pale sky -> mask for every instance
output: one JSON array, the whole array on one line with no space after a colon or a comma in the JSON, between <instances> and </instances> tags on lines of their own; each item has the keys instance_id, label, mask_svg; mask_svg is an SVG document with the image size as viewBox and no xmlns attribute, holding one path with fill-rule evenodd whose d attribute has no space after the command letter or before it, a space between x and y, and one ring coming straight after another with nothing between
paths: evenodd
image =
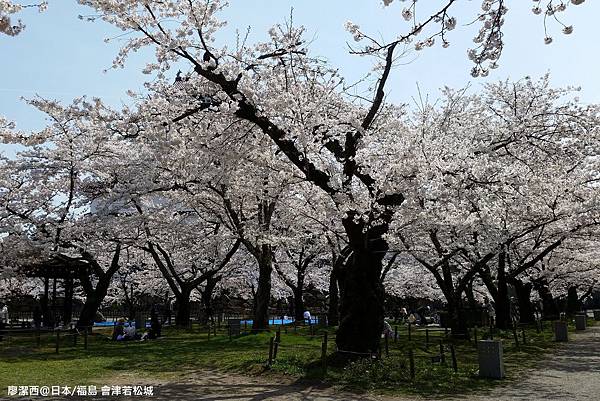
<instances>
[{"instance_id":1,"label":"pale sky","mask_svg":"<svg viewBox=\"0 0 600 401\"><path fill-rule=\"evenodd\" d=\"M447 36L452 45L447 50L438 46L410 54L394 71L388 89L388 98L395 102L409 102L417 93L417 84L431 98L439 97L439 87L462 87L469 83L476 89L483 82L510 79L517 80L526 76L538 77L549 71L555 86L573 85L582 87L581 99L586 102L600 102L600 49L596 24L600 11L600 1L590 0L579 6L572 6L561 16L566 24L575 26L572 35L563 35L558 24L549 24L549 33L555 40L550 46L543 43L544 31L542 18L531 13L532 0L509 0L505 28L505 47L499 68L492 71L486 79L473 79L470 75L471 62L465 56L479 25L466 26L481 0L462 1L452 14L458 18L458 27ZM151 55L141 53L132 58L123 70L111 70L105 73L118 49L118 40L107 44L102 39L122 33L100 21L92 23L78 19L79 14L91 14L92 10L77 5L75 0L49 0L49 10L41 14L31 8L18 15L27 26L24 32L13 38L0 35L0 49L2 57L0 64L0 114L14 121L23 130L38 129L44 125L43 115L22 102L19 97L41 96L68 102L81 95L97 96L113 106L127 101L126 89L139 89L146 76L139 72L145 60L151 60ZM351 81L360 77L370 69L369 59L348 55L347 43L353 40L343 27L347 20L357 23L366 32L392 40L395 33L407 32L408 27L400 15L403 3L396 1L393 7L384 9L377 0L230 0L231 5L222 16L230 22L220 41L225 42L232 38L235 29L245 31L248 26L252 27L251 40L264 39L269 26L287 19L293 6L294 23L306 26L310 37L314 38L311 48L312 54L325 57ZM0 149L10 154L14 151L1 144Z\"/></svg>"}]
</instances>

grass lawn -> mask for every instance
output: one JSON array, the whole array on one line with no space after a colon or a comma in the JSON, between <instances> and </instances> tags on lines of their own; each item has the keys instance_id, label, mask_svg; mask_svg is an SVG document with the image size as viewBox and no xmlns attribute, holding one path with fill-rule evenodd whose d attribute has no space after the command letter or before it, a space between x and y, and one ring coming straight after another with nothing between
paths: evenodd
<instances>
[{"instance_id":1,"label":"grass lawn","mask_svg":"<svg viewBox=\"0 0 600 401\"><path fill-rule=\"evenodd\" d=\"M410 342L406 326L399 326L399 340L389 340L389 356L376 360L365 359L343 366L336 364L334 330L329 330L327 375L323 376L321 357L322 335L310 336L307 326L294 331L291 327L281 333L281 341L277 356L270 369L266 367L269 353L269 341L275 332L235 337L230 341L224 328L209 339L205 328L194 327L191 331L165 329L163 339L144 342L113 342L104 337L111 332L103 329L88 337L88 350L84 349L81 336L74 347L72 336L63 336L60 341L60 351L56 355L54 335L46 334L41 337L41 346L37 349L35 337L15 337L0 343L0 395L6 395L8 385L95 385L111 384L111 379L126 373L151 380L168 380L191 370L214 369L244 374L285 375L300 379L324 381L357 391L370 390L386 393L403 393L436 394L465 393L494 385L495 382L477 378L477 355L474 343L446 338L443 332L429 332L430 344L427 348L425 331L412 329ZM534 366L541 356L555 346L549 322L545 322L544 331L538 334L533 326L525 329L526 341L524 346L519 332L519 348L515 344L512 332L495 332L494 337L503 339L507 380L515 379L526 369ZM431 357L439 354L439 339L444 342L446 364L432 363ZM412 348L414 357L415 379L411 381L408 354ZM458 371L454 373L449 347L451 343L455 349ZM488 332L479 330L478 339L486 338Z\"/></svg>"}]
</instances>

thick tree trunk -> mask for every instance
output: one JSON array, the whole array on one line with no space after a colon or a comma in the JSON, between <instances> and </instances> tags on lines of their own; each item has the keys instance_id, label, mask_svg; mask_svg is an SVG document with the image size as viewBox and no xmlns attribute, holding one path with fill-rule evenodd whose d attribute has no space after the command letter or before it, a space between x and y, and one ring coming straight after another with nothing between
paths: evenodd
<instances>
[{"instance_id":1,"label":"thick tree trunk","mask_svg":"<svg viewBox=\"0 0 600 401\"><path fill-rule=\"evenodd\" d=\"M49 304L49 279L47 276L44 280L44 293L40 300L40 305L42 312L43 322L43 326L48 327L53 327L54 323L50 309Z\"/></svg>"},{"instance_id":2,"label":"thick tree trunk","mask_svg":"<svg viewBox=\"0 0 600 401\"><path fill-rule=\"evenodd\" d=\"M201 293L201 298L204 308L204 315L202 321L203 324L207 324L211 321L214 321L213 298L214 291L219 280L212 277L209 277L206 282L205 287Z\"/></svg>"},{"instance_id":3,"label":"thick tree trunk","mask_svg":"<svg viewBox=\"0 0 600 401\"><path fill-rule=\"evenodd\" d=\"M520 314L520 323L533 323L535 320L534 310L533 305L531 301L531 294L533 287L532 283L523 283L521 280L515 279L512 282L515 288L517 296Z\"/></svg>"},{"instance_id":4,"label":"thick tree trunk","mask_svg":"<svg viewBox=\"0 0 600 401\"><path fill-rule=\"evenodd\" d=\"M478 305L475 299L475 297L473 289L473 280L472 278L466 286L465 290L465 294L467 298L469 307L474 310L477 309Z\"/></svg>"},{"instance_id":5,"label":"thick tree trunk","mask_svg":"<svg viewBox=\"0 0 600 401\"><path fill-rule=\"evenodd\" d=\"M345 276L344 291L341 301L340 314L341 319L336 339L338 350L363 353L377 352L383 327L384 310L383 306L384 296L384 290L379 280L379 275L382 265L382 259L381 254L363 251L353 253L345 269Z\"/></svg>"},{"instance_id":6,"label":"thick tree trunk","mask_svg":"<svg viewBox=\"0 0 600 401\"><path fill-rule=\"evenodd\" d=\"M85 328L93 326L95 319L96 314L101 304L100 296L99 298L95 293L87 295L86 299L81 311L77 324L77 328Z\"/></svg>"},{"instance_id":7,"label":"thick tree trunk","mask_svg":"<svg viewBox=\"0 0 600 401\"><path fill-rule=\"evenodd\" d=\"M99 278L95 288L93 287L91 278L88 272L81 270L80 282L86 294L86 299L77 323L77 328L84 328L90 331L94 323L97 312L106 295L113 276L119 270L119 259L121 248L121 244L117 243L114 255L109 268L104 272L93 257L88 253L83 250L82 255L94 268L96 276Z\"/></svg>"},{"instance_id":8,"label":"thick tree trunk","mask_svg":"<svg viewBox=\"0 0 600 401\"><path fill-rule=\"evenodd\" d=\"M447 300L448 302L448 312L449 324L451 331L451 335L456 338L465 338L468 336L468 332L466 316L463 303L461 297L462 294L454 294L451 300Z\"/></svg>"},{"instance_id":9,"label":"thick tree trunk","mask_svg":"<svg viewBox=\"0 0 600 401\"><path fill-rule=\"evenodd\" d=\"M567 305L566 310L567 314L572 315L581 310L582 305L579 299L576 286L569 286L567 294Z\"/></svg>"},{"instance_id":10,"label":"thick tree trunk","mask_svg":"<svg viewBox=\"0 0 600 401\"><path fill-rule=\"evenodd\" d=\"M382 235L386 233L388 228L387 224L372 227L365 231L363 223L355 223L351 217L344 220L344 224L352 252L343 270L343 291L340 301L340 323L336 338L337 347L341 352L346 351L358 353L372 353L377 352L383 327L384 311L384 288L380 281L383 258L388 250L388 246Z\"/></svg>"},{"instance_id":11,"label":"thick tree trunk","mask_svg":"<svg viewBox=\"0 0 600 401\"><path fill-rule=\"evenodd\" d=\"M67 325L71 323L72 318L73 304L73 296L74 286L72 278L68 278L64 280L64 289L65 295L64 293L63 316L63 324Z\"/></svg>"},{"instance_id":12,"label":"thick tree trunk","mask_svg":"<svg viewBox=\"0 0 600 401\"><path fill-rule=\"evenodd\" d=\"M176 312L175 323L177 327L182 328L190 328L191 306L190 299L191 293L191 289L183 288L182 289L179 294L176 294L177 311Z\"/></svg>"},{"instance_id":13,"label":"thick tree trunk","mask_svg":"<svg viewBox=\"0 0 600 401\"><path fill-rule=\"evenodd\" d=\"M302 322L304 318L304 315L303 317L305 307L304 306L303 296L304 288L303 290L303 285L298 285L294 291L293 292L294 298L294 302L295 320L299 322Z\"/></svg>"},{"instance_id":14,"label":"thick tree trunk","mask_svg":"<svg viewBox=\"0 0 600 401\"><path fill-rule=\"evenodd\" d=\"M55 277L53 280L52 298L51 309L52 322L53 321L55 325L59 323L60 322L59 317L57 311L56 298L57 300L57 280Z\"/></svg>"},{"instance_id":15,"label":"thick tree trunk","mask_svg":"<svg viewBox=\"0 0 600 401\"><path fill-rule=\"evenodd\" d=\"M128 319L133 320L135 320L136 313L137 311L135 305L133 301L131 301L127 303L127 313Z\"/></svg>"},{"instance_id":16,"label":"thick tree trunk","mask_svg":"<svg viewBox=\"0 0 600 401\"><path fill-rule=\"evenodd\" d=\"M539 280L534 283L534 285L542 302L542 313L543 319L550 320L557 319L559 315L559 311L556 303L547 284L543 281Z\"/></svg>"},{"instance_id":17,"label":"thick tree trunk","mask_svg":"<svg viewBox=\"0 0 600 401\"><path fill-rule=\"evenodd\" d=\"M329 294L328 317L328 325L333 326L337 326L339 323L339 298L338 289L337 276L334 270L330 273L329 282Z\"/></svg>"},{"instance_id":18,"label":"thick tree trunk","mask_svg":"<svg viewBox=\"0 0 600 401\"><path fill-rule=\"evenodd\" d=\"M500 329L506 330L512 327L510 319L510 305L508 295L508 286L506 274L506 261L505 257L506 255L504 251L499 253L497 283L498 292L496 299L494 299L496 306L496 326Z\"/></svg>"},{"instance_id":19,"label":"thick tree trunk","mask_svg":"<svg viewBox=\"0 0 600 401\"><path fill-rule=\"evenodd\" d=\"M252 329L253 332L258 332L268 330L269 312L269 306L271 294L272 257L272 252L269 245L262 245L259 261L259 272L258 285L255 298L255 305Z\"/></svg>"},{"instance_id":20,"label":"thick tree trunk","mask_svg":"<svg viewBox=\"0 0 600 401\"><path fill-rule=\"evenodd\" d=\"M107 293L108 288L110 284L110 278L100 278L95 288L93 291L86 294L86 299L80 314L77 324L77 328L88 328L93 326L97 312Z\"/></svg>"}]
</instances>

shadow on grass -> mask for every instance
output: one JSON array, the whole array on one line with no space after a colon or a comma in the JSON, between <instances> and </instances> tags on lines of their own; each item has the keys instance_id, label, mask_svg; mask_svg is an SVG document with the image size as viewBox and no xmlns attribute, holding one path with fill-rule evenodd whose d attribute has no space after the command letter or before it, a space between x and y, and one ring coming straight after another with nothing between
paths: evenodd
<instances>
[{"instance_id":1,"label":"shadow on grass","mask_svg":"<svg viewBox=\"0 0 600 401\"><path fill-rule=\"evenodd\" d=\"M462 340L445 339L446 364L432 363L431 357L439 354L439 345L435 337L427 347L423 333L414 334L410 342L406 337L390 343L389 356L376 361L362 360L343 366L333 364L330 356L328 372L324 377L320 355L321 338L306 336L306 330L282 335L282 341L277 357L270 369L265 368L269 353L269 341L273 333L239 336L231 340L222 334L209 340L206 333L166 330L164 339L142 342L114 342L102 336L90 336L87 351L80 342L76 349L66 339L58 355L54 353L52 339L46 339L41 350L34 352L25 348L22 352L8 350L0 353L4 362L74 361L79 364L94 359L101 365L98 373L107 375L120 372L143 372L146 376L158 378L165 373L184 373L181 377L193 379L196 372L211 370L210 384L188 383L174 383L160 388L171 399L189 399L190 392L197 391L193 398L201 400L219 398L201 398L205 394L234 391L236 387L226 379L228 372L274 377L282 375L296 379L292 385L238 385L246 390L259 389L250 399L262 400L287 391L305 391L335 385L356 394L371 391L388 394L407 394L424 396L463 395L485 392L500 383L506 384L519 378L525 370L535 366L542 356L555 346L548 329L540 335L530 328L527 332L527 343L516 348L511 332L495 333L503 339L507 380L500 382L481 379L477 377L477 355L475 344ZM458 373L452 370L448 345L453 344L456 350ZM411 379L407 353L412 348L415 356L415 379ZM330 354L335 349L334 340L330 337ZM584 362L570 369L585 369ZM177 391L187 394L183 397Z\"/></svg>"}]
</instances>

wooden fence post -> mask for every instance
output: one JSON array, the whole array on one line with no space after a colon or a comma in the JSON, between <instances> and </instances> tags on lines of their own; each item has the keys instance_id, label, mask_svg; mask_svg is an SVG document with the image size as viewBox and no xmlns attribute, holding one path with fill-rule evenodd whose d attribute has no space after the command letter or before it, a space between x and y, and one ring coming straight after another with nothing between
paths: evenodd
<instances>
[{"instance_id":1,"label":"wooden fence post","mask_svg":"<svg viewBox=\"0 0 600 401\"><path fill-rule=\"evenodd\" d=\"M55 351L57 355L59 353L60 343L60 329L56 331L56 340Z\"/></svg>"},{"instance_id":2,"label":"wooden fence post","mask_svg":"<svg viewBox=\"0 0 600 401\"><path fill-rule=\"evenodd\" d=\"M394 329L394 342L396 343L398 339L398 326L396 325Z\"/></svg>"},{"instance_id":3,"label":"wooden fence post","mask_svg":"<svg viewBox=\"0 0 600 401\"><path fill-rule=\"evenodd\" d=\"M414 359L413 348L409 349L409 358L410 374L411 380L414 380L415 378L415 370Z\"/></svg>"},{"instance_id":4,"label":"wooden fence post","mask_svg":"<svg viewBox=\"0 0 600 401\"><path fill-rule=\"evenodd\" d=\"M88 348L88 328L86 327L84 331L84 349L87 350Z\"/></svg>"},{"instance_id":5,"label":"wooden fence post","mask_svg":"<svg viewBox=\"0 0 600 401\"><path fill-rule=\"evenodd\" d=\"M513 324L513 335L515 342L516 347L518 348L519 346L518 334L517 333L516 325Z\"/></svg>"},{"instance_id":6,"label":"wooden fence post","mask_svg":"<svg viewBox=\"0 0 600 401\"><path fill-rule=\"evenodd\" d=\"M429 346L429 330L427 327L425 331L426 337L426 348L430 347Z\"/></svg>"},{"instance_id":7,"label":"wooden fence post","mask_svg":"<svg viewBox=\"0 0 600 401\"><path fill-rule=\"evenodd\" d=\"M478 337L477 326L475 326L474 329L474 339L475 345L477 348Z\"/></svg>"},{"instance_id":8,"label":"wooden fence post","mask_svg":"<svg viewBox=\"0 0 600 401\"><path fill-rule=\"evenodd\" d=\"M270 339L269 352L268 364L266 365L270 368L272 365L273 360L274 342L274 337L271 337Z\"/></svg>"},{"instance_id":9,"label":"wooden fence post","mask_svg":"<svg viewBox=\"0 0 600 401\"><path fill-rule=\"evenodd\" d=\"M440 361L443 365L445 362L445 358L443 342L442 340L439 341L440 357Z\"/></svg>"},{"instance_id":10,"label":"wooden fence post","mask_svg":"<svg viewBox=\"0 0 600 401\"><path fill-rule=\"evenodd\" d=\"M36 345L38 349L39 347L40 349L41 345L40 329L38 326L36 329Z\"/></svg>"},{"instance_id":11,"label":"wooden fence post","mask_svg":"<svg viewBox=\"0 0 600 401\"><path fill-rule=\"evenodd\" d=\"M278 348L281 341L280 331L279 328L276 334L274 346L273 357L274 361L277 358Z\"/></svg>"},{"instance_id":12,"label":"wooden fence post","mask_svg":"<svg viewBox=\"0 0 600 401\"><path fill-rule=\"evenodd\" d=\"M456 358L455 349L453 344L451 344L450 347L452 361L452 365L454 372L457 372L457 362Z\"/></svg>"},{"instance_id":13,"label":"wooden fence post","mask_svg":"<svg viewBox=\"0 0 600 401\"><path fill-rule=\"evenodd\" d=\"M411 324L409 321L408 326L408 340L411 341Z\"/></svg>"},{"instance_id":14,"label":"wooden fence post","mask_svg":"<svg viewBox=\"0 0 600 401\"><path fill-rule=\"evenodd\" d=\"M321 356L322 368L323 376L326 376L327 372L327 354L328 336L327 332L324 332L321 352Z\"/></svg>"}]
</instances>

